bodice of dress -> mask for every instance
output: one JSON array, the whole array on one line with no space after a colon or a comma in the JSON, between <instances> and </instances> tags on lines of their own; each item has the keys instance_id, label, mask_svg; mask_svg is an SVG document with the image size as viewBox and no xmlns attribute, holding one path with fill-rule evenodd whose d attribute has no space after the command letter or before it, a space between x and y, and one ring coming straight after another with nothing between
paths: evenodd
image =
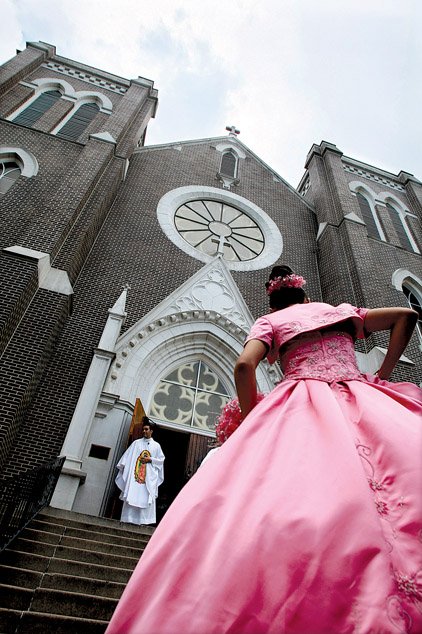
<instances>
[{"instance_id":1,"label":"bodice of dress","mask_svg":"<svg viewBox=\"0 0 422 634\"><path fill-rule=\"evenodd\" d=\"M367 308L357 308L349 304L345 303L335 307L324 303L312 302L305 304L295 304L284 309L276 311L258 318L252 327L245 343L254 338L263 341L268 347L267 359L272 364L278 359L280 349L292 340L304 336L308 333L326 329L342 323L338 330L343 331L347 322L347 330L353 333L354 338L365 338L364 324Z\"/></svg>"},{"instance_id":2,"label":"bodice of dress","mask_svg":"<svg viewBox=\"0 0 422 634\"><path fill-rule=\"evenodd\" d=\"M362 376L358 369L354 349L354 342L352 336L346 332L334 330L322 330L304 334L291 341L281 352L280 357L281 366L283 370L285 379L295 379L312 378L330 382L336 380L336 381L357 379L362 380Z\"/></svg>"}]
</instances>

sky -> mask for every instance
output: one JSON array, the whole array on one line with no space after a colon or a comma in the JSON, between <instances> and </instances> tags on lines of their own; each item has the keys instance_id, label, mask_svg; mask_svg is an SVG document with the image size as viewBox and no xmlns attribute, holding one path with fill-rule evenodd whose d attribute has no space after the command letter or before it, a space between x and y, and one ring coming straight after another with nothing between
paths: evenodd
<instances>
[{"instance_id":1,"label":"sky","mask_svg":"<svg viewBox=\"0 0 422 634\"><path fill-rule=\"evenodd\" d=\"M56 46L57 54L130 79L140 76L152 79L160 95L156 118L149 123L146 145L226 135L225 125L237 125L240 140L295 188L302 177L307 154L313 144L324 140L335 144L346 155L394 173L404 170L422 180L422 166L420 114L422 98L422 49L420 31L422 3L418 0L244 0L9 0L1 0L0 63L8 60L29 41L43 41Z\"/></svg>"}]
</instances>

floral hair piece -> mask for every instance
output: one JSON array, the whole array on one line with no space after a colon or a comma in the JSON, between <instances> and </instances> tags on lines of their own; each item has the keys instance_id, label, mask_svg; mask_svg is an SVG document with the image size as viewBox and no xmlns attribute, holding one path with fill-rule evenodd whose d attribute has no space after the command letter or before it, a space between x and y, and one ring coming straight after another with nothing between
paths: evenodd
<instances>
[{"instance_id":1,"label":"floral hair piece","mask_svg":"<svg viewBox=\"0 0 422 634\"><path fill-rule=\"evenodd\" d=\"M267 294L269 295L273 292L283 287L290 288L302 288L306 283L305 279L301 276L295 274L291 274L286 276L281 277L281 276L275 278L271 280L267 283Z\"/></svg>"},{"instance_id":2,"label":"floral hair piece","mask_svg":"<svg viewBox=\"0 0 422 634\"><path fill-rule=\"evenodd\" d=\"M234 398L227 403L223 408L218 420L217 418L216 434L219 444L223 444L233 433L239 427L243 420L238 398ZM259 402L263 399L265 395L261 393L257 393L257 402Z\"/></svg>"}]
</instances>

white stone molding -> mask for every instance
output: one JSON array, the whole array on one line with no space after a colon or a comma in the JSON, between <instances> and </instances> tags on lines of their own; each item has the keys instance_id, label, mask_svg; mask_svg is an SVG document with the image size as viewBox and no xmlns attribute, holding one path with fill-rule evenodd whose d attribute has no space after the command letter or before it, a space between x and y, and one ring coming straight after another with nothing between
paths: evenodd
<instances>
[{"instance_id":1,"label":"white stone molding","mask_svg":"<svg viewBox=\"0 0 422 634\"><path fill-rule=\"evenodd\" d=\"M420 278L412 272L403 268L401 268L394 271L392 275L392 284L395 289L402 293L403 291L402 286L405 281L408 287L412 289L412 290L421 301L422 305L422 279Z\"/></svg>"},{"instance_id":2,"label":"white stone molding","mask_svg":"<svg viewBox=\"0 0 422 634\"><path fill-rule=\"evenodd\" d=\"M359 224L365 226L366 226L364 221L355 213L354 212L350 212L344 216L344 218L357 224Z\"/></svg>"},{"instance_id":3,"label":"white stone molding","mask_svg":"<svg viewBox=\"0 0 422 634\"><path fill-rule=\"evenodd\" d=\"M101 94L87 91L81 91L76 94L76 101L74 106L60 122L51 130L51 134L56 135L75 114L82 105L90 103L95 103L99 108L99 112L110 115L112 112L112 103L109 98Z\"/></svg>"},{"instance_id":4,"label":"white stone molding","mask_svg":"<svg viewBox=\"0 0 422 634\"><path fill-rule=\"evenodd\" d=\"M116 146L117 142L112 135L108 132L101 132L99 133L90 134L89 137L106 143L110 143ZM127 168L126 167L125 174L126 175Z\"/></svg>"},{"instance_id":5,"label":"white stone molding","mask_svg":"<svg viewBox=\"0 0 422 634\"><path fill-rule=\"evenodd\" d=\"M15 147L3 145L0 145L0 159L13 161L17 162L21 169L21 175L30 178L38 173L39 166L36 157L30 152L19 147Z\"/></svg>"},{"instance_id":6,"label":"white stone molding","mask_svg":"<svg viewBox=\"0 0 422 634\"><path fill-rule=\"evenodd\" d=\"M89 91L79 91L75 93L77 103L74 107L78 107L84 103L90 103L95 102L100 107L100 111L107 114L111 114L113 110L113 105L110 99L105 95L99 92Z\"/></svg>"},{"instance_id":7,"label":"white stone molding","mask_svg":"<svg viewBox=\"0 0 422 634\"><path fill-rule=\"evenodd\" d=\"M360 371L363 373L367 373L374 374L381 366L387 352L387 349L379 346L376 346L367 353L355 351L358 366ZM413 361L404 355L399 358L399 363L410 366L414 366L415 365Z\"/></svg>"},{"instance_id":8,"label":"white stone molding","mask_svg":"<svg viewBox=\"0 0 422 634\"><path fill-rule=\"evenodd\" d=\"M35 79L30 82L26 81L21 81L20 84L34 89L37 97L40 94L49 90L59 90L62 94L62 96L66 96L72 100L76 100L76 93L74 87L68 82L66 80L49 77L43 78Z\"/></svg>"},{"instance_id":9,"label":"white stone molding","mask_svg":"<svg viewBox=\"0 0 422 634\"><path fill-rule=\"evenodd\" d=\"M370 207L379 236L382 241L386 242L386 238L383 229L379 220L375 205L379 202L376 193L366 184L359 181L353 181L348 184L350 191L354 194L361 193L366 199Z\"/></svg>"},{"instance_id":10,"label":"white stone molding","mask_svg":"<svg viewBox=\"0 0 422 634\"><path fill-rule=\"evenodd\" d=\"M228 190L234 185L235 185L239 184L240 180L238 178L230 176L225 175L220 172L219 171L216 175L217 180L219 180L223 183L223 187ZM236 172L237 170L237 165L236 167Z\"/></svg>"},{"instance_id":11,"label":"white stone molding","mask_svg":"<svg viewBox=\"0 0 422 634\"><path fill-rule=\"evenodd\" d=\"M58 63L54 61L48 61L41 66L48 68L57 72L89 83L116 93L122 95L126 93L127 89L125 86L116 83L94 75L94 74L77 68L73 68L67 65Z\"/></svg>"},{"instance_id":12,"label":"white stone molding","mask_svg":"<svg viewBox=\"0 0 422 634\"><path fill-rule=\"evenodd\" d=\"M219 143L214 146L217 151L223 154L227 151L231 151L235 154L237 158L242 160L246 158L246 153L242 149L242 148L238 146L235 139L227 138L227 140Z\"/></svg>"},{"instance_id":13,"label":"white stone molding","mask_svg":"<svg viewBox=\"0 0 422 634\"><path fill-rule=\"evenodd\" d=\"M57 90L62 94L62 98L65 98L71 101L75 101L75 90L67 81L59 79L49 78L39 78L41 79L36 79L30 82L22 81L19 83L34 90L34 94L26 100L23 104L5 119L11 121L12 121L38 98L42 93L53 90Z\"/></svg>"},{"instance_id":14,"label":"white stone molding","mask_svg":"<svg viewBox=\"0 0 422 634\"><path fill-rule=\"evenodd\" d=\"M49 254L41 252L17 245L13 246L7 247L2 250L16 255L36 260L38 265L38 287L65 295L69 296L73 294L73 289L66 271L51 267Z\"/></svg>"},{"instance_id":15,"label":"white stone molding","mask_svg":"<svg viewBox=\"0 0 422 634\"><path fill-rule=\"evenodd\" d=\"M126 316L125 308L127 289L124 290L112 308L108 310L109 314L98 347L95 351L62 448L61 454L65 456L65 460L61 474L52 499L51 506L71 510L80 484L86 477L86 473L82 468L83 459L92 424L101 394L114 353L115 345Z\"/></svg>"},{"instance_id":16,"label":"white stone molding","mask_svg":"<svg viewBox=\"0 0 422 634\"><path fill-rule=\"evenodd\" d=\"M126 345L138 332L141 327L158 319L175 313L194 310L213 311L219 313L244 330L248 330L253 323L254 319L228 268L226 262L219 256L198 271L148 313L144 318L127 331L119 340L119 345Z\"/></svg>"},{"instance_id":17,"label":"white stone molding","mask_svg":"<svg viewBox=\"0 0 422 634\"><path fill-rule=\"evenodd\" d=\"M238 195L228 191L206 186L187 186L168 191L160 200L157 207L157 219L164 233L177 247L190 256L207 263L214 260L216 256L210 256L199 251L184 240L177 230L174 221L175 212L180 206L192 200L202 199L216 200L236 207L245 213L256 222L264 235L265 245L261 254L252 260L236 262L225 261L226 265L230 270L244 271L257 270L271 266L280 257L283 247L282 237L277 226L262 209L250 201Z\"/></svg>"},{"instance_id":18,"label":"white stone molding","mask_svg":"<svg viewBox=\"0 0 422 634\"><path fill-rule=\"evenodd\" d=\"M398 182L387 176L382 173L377 173L376 169L371 170L360 167L358 165L354 165L345 162L343 157L343 169L347 172L356 175L360 176L368 180L381 184L385 185L395 190L403 192L405 191L405 188Z\"/></svg>"},{"instance_id":19,"label":"white stone molding","mask_svg":"<svg viewBox=\"0 0 422 634\"><path fill-rule=\"evenodd\" d=\"M138 323L137 328L131 329L132 338L128 340L125 333L120 339L116 348L116 358L111 367L104 391L119 394L121 398L134 403L139 396L147 410L156 386L163 375L176 367L182 362L200 359L216 371L231 394L235 394L233 371L235 363L242 349L247 332L229 319L213 311L191 310L170 315L151 321L146 317ZM266 393L282 378L277 366L270 366L266 360L258 367L257 376L259 388Z\"/></svg>"},{"instance_id":20,"label":"white stone molding","mask_svg":"<svg viewBox=\"0 0 422 634\"><path fill-rule=\"evenodd\" d=\"M319 223L318 230L316 238L317 242L320 239L329 223L325 222L321 222L323 223Z\"/></svg>"}]
</instances>

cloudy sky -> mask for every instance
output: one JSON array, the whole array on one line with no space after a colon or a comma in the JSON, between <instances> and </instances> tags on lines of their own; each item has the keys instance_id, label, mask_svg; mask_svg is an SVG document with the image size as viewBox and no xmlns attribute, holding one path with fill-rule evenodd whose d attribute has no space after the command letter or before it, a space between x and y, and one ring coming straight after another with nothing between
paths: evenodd
<instances>
[{"instance_id":1,"label":"cloudy sky","mask_svg":"<svg viewBox=\"0 0 422 634\"><path fill-rule=\"evenodd\" d=\"M312 144L325 140L335 143L345 154L395 173L405 170L422 179L420 112L422 99L421 67L422 51L420 30L422 2L417 0L121 0L1 0L0 45L0 62L6 61L28 41L44 41L56 46L58 54L128 78L141 76L153 79L159 92L159 112L148 128L147 145L223 135L227 124L234 124L241 130L240 139L295 187L302 176L306 155Z\"/></svg>"}]
</instances>

